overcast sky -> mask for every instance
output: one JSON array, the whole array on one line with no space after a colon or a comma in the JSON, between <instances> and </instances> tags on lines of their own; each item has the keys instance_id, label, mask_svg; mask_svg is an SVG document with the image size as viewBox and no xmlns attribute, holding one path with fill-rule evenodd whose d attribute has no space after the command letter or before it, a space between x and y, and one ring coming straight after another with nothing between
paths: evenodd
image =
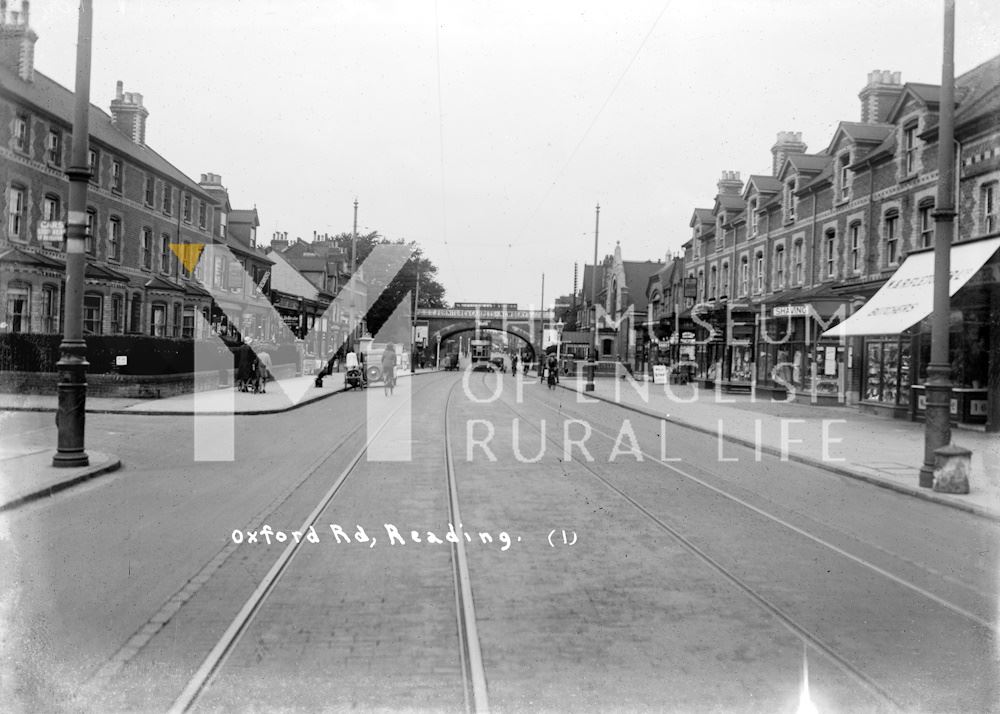
<instances>
[{"instance_id":1,"label":"overcast sky","mask_svg":"<svg viewBox=\"0 0 1000 714\"><path fill-rule=\"evenodd\" d=\"M625 260L661 259L689 238L688 222L694 207L711 207L722 170L770 174L770 149L779 130L801 131L811 153L825 149L839 120L860 120L859 93L872 69L900 70L903 82L941 82L943 0L675 0L671 2L407 0L401 2L298 0L95 0L91 101L107 111L119 79L127 91L142 93L148 110L147 143L186 174L219 173L236 209L258 206L265 243L276 230L311 240L313 232L350 232L355 198L359 200L359 230L417 241L437 267L449 301L540 303L544 272L546 303L572 290L573 264L593 261L595 204L601 203L599 249L603 257L620 241ZM75 0L33 0L30 24L38 34L35 68L70 88L74 86L77 7ZM956 73L961 74L1000 52L1000 1L957 0Z\"/></svg>"}]
</instances>

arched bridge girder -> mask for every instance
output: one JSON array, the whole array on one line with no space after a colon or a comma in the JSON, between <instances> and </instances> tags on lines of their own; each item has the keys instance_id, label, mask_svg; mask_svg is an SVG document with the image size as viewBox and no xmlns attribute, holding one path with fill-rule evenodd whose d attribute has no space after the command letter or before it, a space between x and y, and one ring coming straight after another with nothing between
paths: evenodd
<instances>
[{"instance_id":1,"label":"arched bridge girder","mask_svg":"<svg viewBox=\"0 0 1000 714\"><path fill-rule=\"evenodd\" d=\"M542 354L541 345L537 343L537 338L526 328L516 323L503 326L495 326L481 327L482 331L505 332L522 340L532 352L532 361L537 355ZM461 333L476 331L476 323L471 321L460 321L450 323L434 329L428 328L428 344L435 344L439 339L442 343L447 339Z\"/></svg>"}]
</instances>

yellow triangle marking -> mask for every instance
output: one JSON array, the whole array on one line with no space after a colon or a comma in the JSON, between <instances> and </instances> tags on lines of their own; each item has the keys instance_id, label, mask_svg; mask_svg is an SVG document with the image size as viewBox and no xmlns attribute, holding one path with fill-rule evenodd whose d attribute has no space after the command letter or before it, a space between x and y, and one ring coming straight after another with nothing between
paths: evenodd
<instances>
[{"instance_id":1,"label":"yellow triangle marking","mask_svg":"<svg viewBox=\"0 0 1000 714\"><path fill-rule=\"evenodd\" d=\"M182 244L170 243L169 247L182 263L188 272L192 272L197 264L205 247L205 244Z\"/></svg>"}]
</instances>

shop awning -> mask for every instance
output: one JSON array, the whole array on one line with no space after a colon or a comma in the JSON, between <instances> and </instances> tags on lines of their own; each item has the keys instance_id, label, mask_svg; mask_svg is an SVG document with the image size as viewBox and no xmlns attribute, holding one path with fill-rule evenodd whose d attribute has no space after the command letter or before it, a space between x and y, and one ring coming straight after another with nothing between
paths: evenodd
<instances>
[{"instance_id":1,"label":"shop awning","mask_svg":"<svg viewBox=\"0 0 1000 714\"><path fill-rule=\"evenodd\" d=\"M934 253L932 249L910 254L896 272L864 306L846 320L823 333L823 337L838 337L856 335L880 335L897 334L909 328L933 312ZM976 274L1000 246L1000 237L952 245L950 253L950 279L949 292L952 296Z\"/></svg>"}]
</instances>

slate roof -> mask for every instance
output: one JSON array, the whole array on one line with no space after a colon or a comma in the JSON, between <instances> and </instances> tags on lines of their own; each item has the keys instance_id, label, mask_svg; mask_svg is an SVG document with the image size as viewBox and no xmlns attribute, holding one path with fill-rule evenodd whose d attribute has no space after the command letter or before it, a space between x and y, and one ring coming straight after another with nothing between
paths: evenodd
<instances>
[{"instance_id":1,"label":"slate roof","mask_svg":"<svg viewBox=\"0 0 1000 714\"><path fill-rule=\"evenodd\" d=\"M767 175L751 175L748 179L746 187L744 191L744 196L746 196L752 183L757 189L758 193L771 193L780 192L782 188L782 183L775 177Z\"/></svg>"},{"instance_id":2,"label":"slate roof","mask_svg":"<svg viewBox=\"0 0 1000 714\"><path fill-rule=\"evenodd\" d=\"M581 285L581 295L585 301L589 301L592 294L591 282L593 278L594 265L584 265L583 277ZM599 273L598 274L597 293L599 296L603 289L604 277L604 271L605 269L603 265L598 266Z\"/></svg>"},{"instance_id":3,"label":"slate roof","mask_svg":"<svg viewBox=\"0 0 1000 714\"><path fill-rule=\"evenodd\" d=\"M131 283L129 276L114 270L108 267L94 263L87 262L84 275L85 279L100 280L104 280L125 283L126 285Z\"/></svg>"},{"instance_id":4,"label":"slate roof","mask_svg":"<svg viewBox=\"0 0 1000 714\"><path fill-rule=\"evenodd\" d=\"M150 147L138 145L113 125L111 116L91 103L89 117L89 129L91 140L95 140L119 154L147 167L180 185L187 191L214 204L216 200L197 183L167 161ZM33 82L26 82L7 67L0 65L0 92L7 92L22 102L32 105L41 111L58 118L68 125L72 126L75 100L74 93L35 69Z\"/></svg>"},{"instance_id":5,"label":"slate roof","mask_svg":"<svg viewBox=\"0 0 1000 714\"><path fill-rule=\"evenodd\" d=\"M740 212L746 209L746 205L745 200L740 195L722 194L718 194L716 198L717 205L721 205L726 211L735 211Z\"/></svg>"},{"instance_id":6,"label":"slate roof","mask_svg":"<svg viewBox=\"0 0 1000 714\"><path fill-rule=\"evenodd\" d=\"M625 284L629 289L629 298L636 311L641 312L646 311L648 303L645 290L648 284L648 279L663 267L663 263L658 261L622 261L625 274Z\"/></svg>"},{"instance_id":7,"label":"slate roof","mask_svg":"<svg viewBox=\"0 0 1000 714\"><path fill-rule=\"evenodd\" d=\"M803 172L821 171L832 159L827 155L791 154L787 156L787 161L799 172Z\"/></svg>"},{"instance_id":8,"label":"slate roof","mask_svg":"<svg viewBox=\"0 0 1000 714\"><path fill-rule=\"evenodd\" d=\"M0 254L0 262L15 263L27 265L34 265L46 268L64 269L65 265L63 262L40 253L30 251L26 251L16 247L13 247L8 250Z\"/></svg>"},{"instance_id":9,"label":"slate roof","mask_svg":"<svg viewBox=\"0 0 1000 714\"><path fill-rule=\"evenodd\" d=\"M144 287L148 289L181 292L185 292L185 289L180 285L171 281L169 281L159 276L152 276L148 281L144 283Z\"/></svg>"},{"instance_id":10,"label":"slate roof","mask_svg":"<svg viewBox=\"0 0 1000 714\"><path fill-rule=\"evenodd\" d=\"M983 117L996 117L1000 111L1000 55L981 64L956 78L956 95L955 126L957 127ZM925 135L936 131L939 120L935 117L928 124L924 132Z\"/></svg>"},{"instance_id":11,"label":"slate roof","mask_svg":"<svg viewBox=\"0 0 1000 714\"><path fill-rule=\"evenodd\" d=\"M705 224L710 224L714 223L714 209L699 208L695 208L689 225L693 227L696 221Z\"/></svg>"},{"instance_id":12,"label":"slate roof","mask_svg":"<svg viewBox=\"0 0 1000 714\"><path fill-rule=\"evenodd\" d=\"M230 222L249 223L259 228L260 224L257 209L253 208L254 209L233 209L229 215Z\"/></svg>"},{"instance_id":13,"label":"slate roof","mask_svg":"<svg viewBox=\"0 0 1000 714\"><path fill-rule=\"evenodd\" d=\"M802 186L796 191L796 195L802 195L812 188L816 188L826 184L834 177L834 168L832 160L826 166L819 174L814 177L807 183Z\"/></svg>"},{"instance_id":14,"label":"slate roof","mask_svg":"<svg viewBox=\"0 0 1000 714\"><path fill-rule=\"evenodd\" d=\"M285 255L286 260L299 271L320 272L325 272L327 267L325 258L317 256L293 256Z\"/></svg>"}]
</instances>

